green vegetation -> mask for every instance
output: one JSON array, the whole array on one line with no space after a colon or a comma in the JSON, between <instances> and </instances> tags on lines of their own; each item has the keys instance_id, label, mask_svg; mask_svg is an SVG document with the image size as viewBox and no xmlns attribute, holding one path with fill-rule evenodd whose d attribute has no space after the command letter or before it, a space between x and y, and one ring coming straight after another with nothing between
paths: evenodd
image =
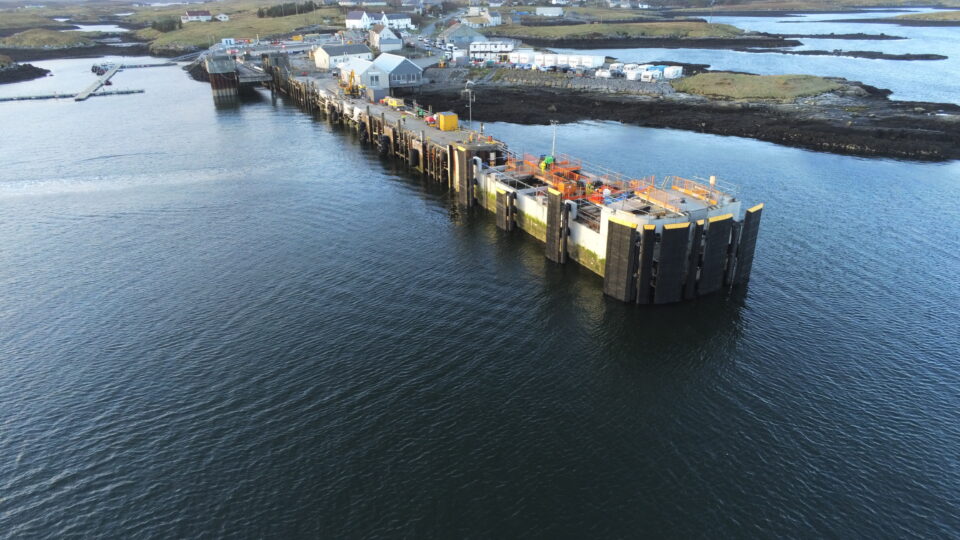
<instances>
[{"instance_id":1,"label":"green vegetation","mask_svg":"<svg viewBox=\"0 0 960 540\"><path fill-rule=\"evenodd\" d=\"M0 39L0 46L11 48L60 48L85 47L94 45L93 41L87 37L88 33L71 31L59 31L40 29L32 29Z\"/></svg>"},{"instance_id":2,"label":"green vegetation","mask_svg":"<svg viewBox=\"0 0 960 540\"><path fill-rule=\"evenodd\" d=\"M143 39L151 40L151 49L187 49L197 47L206 47L223 38L254 38L258 35L262 38L273 35L293 33L297 28L311 25L320 24L323 18L334 19L339 18L342 24L342 16L338 10L334 8L316 10L312 13L273 18L258 18L255 12L234 13L228 22L193 22L184 24L181 29L159 34L146 30L137 31L137 36Z\"/></svg>"},{"instance_id":3,"label":"green vegetation","mask_svg":"<svg viewBox=\"0 0 960 540\"><path fill-rule=\"evenodd\" d=\"M564 10L566 18L574 18L582 20L594 20L602 22L604 20L619 20L640 19L661 18L659 12L651 10L630 10L590 6L592 7L565 7ZM527 12L531 14L524 17L534 17L536 6L522 5L517 6L496 8L503 16L517 12ZM549 18L539 17L545 20L557 20L554 18ZM505 17L504 24L510 24Z\"/></svg>"},{"instance_id":4,"label":"green vegetation","mask_svg":"<svg viewBox=\"0 0 960 540\"><path fill-rule=\"evenodd\" d=\"M4 55L0 55L0 68L5 68L13 64L13 59L8 56Z\"/></svg>"},{"instance_id":5,"label":"green vegetation","mask_svg":"<svg viewBox=\"0 0 960 540\"><path fill-rule=\"evenodd\" d=\"M783 75L769 76L723 73L703 73L692 77L680 79L670 82L676 91L713 97L736 99L760 99L791 100L799 97L817 95L839 89L841 84L819 77L807 75Z\"/></svg>"},{"instance_id":6,"label":"green vegetation","mask_svg":"<svg viewBox=\"0 0 960 540\"><path fill-rule=\"evenodd\" d=\"M549 26L535 27L517 26L495 27L484 29L485 33L508 37L547 39L588 39L654 37L675 38L727 38L741 36L744 31L731 25L683 21L685 22L665 22L598 24L591 24L568 26Z\"/></svg>"},{"instance_id":7,"label":"green vegetation","mask_svg":"<svg viewBox=\"0 0 960 540\"><path fill-rule=\"evenodd\" d=\"M646 10L633 10L617 9L601 7L570 7L565 9L565 14L569 15L573 14L580 17L591 18L599 20L607 19L612 20L618 20L642 18L661 18L658 12ZM526 7L527 11L531 8Z\"/></svg>"},{"instance_id":8,"label":"green vegetation","mask_svg":"<svg viewBox=\"0 0 960 540\"><path fill-rule=\"evenodd\" d=\"M158 32L163 33L181 29L183 25L182 21L180 19L171 17L161 19L150 22L150 28Z\"/></svg>"},{"instance_id":9,"label":"green vegetation","mask_svg":"<svg viewBox=\"0 0 960 540\"><path fill-rule=\"evenodd\" d=\"M258 8L256 13L258 18L271 17L283 17L289 15L303 14L315 11L318 6L311 0L304 3L296 3L294 2L281 4L264 8L265 7Z\"/></svg>"},{"instance_id":10,"label":"green vegetation","mask_svg":"<svg viewBox=\"0 0 960 540\"><path fill-rule=\"evenodd\" d=\"M919 20L932 21L960 21L960 11L940 11L936 12L900 15L893 18L895 19Z\"/></svg>"},{"instance_id":11,"label":"green vegetation","mask_svg":"<svg viewBox=\"0 0 960 540\"><path fill-rule=\"evenodd\" d=\"M68 27L69 24L56 21L32 10L0 10L0 29L11 29L43 27Z\"/></svg>"}]
</instances>

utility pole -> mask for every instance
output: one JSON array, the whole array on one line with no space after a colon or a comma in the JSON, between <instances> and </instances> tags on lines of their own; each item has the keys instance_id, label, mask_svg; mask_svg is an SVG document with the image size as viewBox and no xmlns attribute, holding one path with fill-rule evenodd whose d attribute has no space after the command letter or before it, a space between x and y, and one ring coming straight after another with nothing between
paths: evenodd
<instances>
[{"instance_id":1,"label":"utility pole","mask_svg":"<svg viewBox=\"0 0 960 540\"><path fill-rule=\"evenodd\" d=\"M468 79L465 85L464 94L466 94L467 104L468 109L469 113L469 121L470 129L473 129L472 118L472 106L475 101L475 92L469 88L474 82Z\"/></svg>"},{"instance_id":2,"label":"utility pole","mask_svg":"<svg viewBox=\"0 0 960 540\"><path fill-rule=\"evenodd\" d=\"M556 157L556 148L557 132L558 120L550 120L550 124L552 125L553 130L552 139L551 156Z\"/></svg>"}]
</instances>

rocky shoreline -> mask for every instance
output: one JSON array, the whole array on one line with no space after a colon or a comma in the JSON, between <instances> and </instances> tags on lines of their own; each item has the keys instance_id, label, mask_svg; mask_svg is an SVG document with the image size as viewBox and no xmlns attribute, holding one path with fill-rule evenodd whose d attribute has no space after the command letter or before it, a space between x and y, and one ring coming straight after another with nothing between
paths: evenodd
<instances>
[{"instance_id":1,"label":"rocky shoreline","mask_svg":"<svg viewBox=\"0 0 960 540\"><path fill-rule=\"evenodd\" d=\"M659 48L676 49L685 48L708 49L732 49L752 47L759 48L792 47L803 45L800 41L772 36L767 36L732 38L673 38L651 37L596 37L577 39L551 39L516 36L498 36L494 33L489 33L490 37L510 37L514 39L518 39L531 46L549 48L602 49L621 48Z\"/></svg>"},{"instance_id":2,"label":"rocky shoreline","mask_svg":"<svg viewBox=\"0 0 960 540\"><path fill-rule=\"evenodd\" d=\"M771 35L787 39L826 39L849 40L904 40L908 38L902 36L888 35L883 33L879 34L854 33L846 34L831 34L771 34Z\"/></svg>"},{"instance_id":3,"label":"rocky shoreline","mask_svg":"<svg viewBox=\"0 0 960 540\"><path fill-rule=\"evenodd\" d=\"M914 19L880 18L876 19L839 19L820 22L844 23L881 24L892 24L907 27L960 27L960 21L952 20L936 20Z\"/></svg>"},{"instance_id":4,"label":"rocky shoreline","mask_svg":"<svg viewBox=\"0 0 960 540\"><path fill-rule=\"evenodd\" d=\"M146 56L151 54L148 45L144 43L135 43L125 46L119 46L100 44L88 47L37 49L39 48L0 48L0 54L8 56L18 62L55 59L86 58L91 58L105 56Z\"/></svg>"},{"instance_id":5,"label":"rocky shoreline","mask_svg":"<svg viewBox=\"0 0 960 540\"><path fill-rule=\"evenodd\" d=\"M927 161L960 160L960 106L951 104L889 101L889 92L851 81L844 81L843 90L790 102L721 100L683 94L663 95L641 95L560 88L482 83L476 86L476 98L472 113L475 120L492 122L501 121L523 124L546 124L553 120L568 122L587 120L614 121L648 127L680 129L712 134L745 137L794 147L839 154ZM467 113L458 88L448 84L425 87L417 97L419 103L431 105L434 110L452 110L462 114Z\"/></svg>"},{"instance_id":6,"label":"rocky shoreline","mask_svg":"<svg viewBox=\"0 0 960 540\"><path fill-rule=\"evenodd\" d=\"M26 81L44 77L48 75L51 71L34 66L30 64L15 64L8 67L0 68L0 84L6 84Z\"/></svg>"},{"instance_id":7,"label":"rocky shoreline","mask_svg":"<svg viewBox=\"0 0 960 540\"><path fill-rule=\"evenodd\" d=\"M795 51L775 49L755 48L732 49L739 52L754 53L770 53L791 55L812 56L838 56L856 58L912 61L920 61L943 60L947 59L947 56L936 54L894 54L875 51L851 51L837 50L833 51L819 50L805 50Z\"/></svg>"}]
</instances>

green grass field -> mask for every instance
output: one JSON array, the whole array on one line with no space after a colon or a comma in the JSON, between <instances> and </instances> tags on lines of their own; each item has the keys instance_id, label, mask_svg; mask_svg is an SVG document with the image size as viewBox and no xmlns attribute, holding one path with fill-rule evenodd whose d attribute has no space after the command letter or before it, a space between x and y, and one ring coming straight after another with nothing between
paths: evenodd
<instances>
[{"instance_id":1,"label":"green grass field","mask_svg":"<svg viewBox=\"0 0 960 540\"><path fill-rule=\"evenodd\" d=\"M692 77L680 79L670 82L675 90L685 93L732 99L758 99L791 100L798 97L818 95L839 88L841 84L818 77L807 75L785 75L767 76L725 73L704 73Z\"/></svg>"},{"instance_id":2,"label":"green grass field","mask_svg":"<svg viewBox=\"0 0 960 540\"><path fill-rule=\"evenodd\" d=\"M0 46L12 48L61 48L91 46L95 43L87 37L88 33L71 31L62 31L39 29L32 29L0 39Z\"/></svg>"},{"instance_id":3,"label":"green grass field","mask_svg":"<svg viewBox=\"0 0 960 540\"><path fill-rule=\"evenodd\" d=\"M231 17L228 22L193 22L184 24L182 29L164 33L148 28L136 31L136 37L149 41L152 49L183 49L206 46L225 37L251 38L293 33L298 28L314 25L342 26L344 16L337 7L325 8L308 13L274 18L256 18L256 8L278 4L279 0L270 2L254 0L227 0L222 2L210 2L188 5L191 10L209 10L212 14L225 13ZM52 17L67 17L82 21L96 21L98 17L133 11L132 15L126 16L122 20L139 25L148 25L154 21L179 18L188 7L184 5L157 7L131 7L126 4L62 4L36 9L12 9L0 10L0 29L34 28L29 34L13 36L6 46L31 47L64 47L68 43L85 43L79 33L38 30L39 27L67 27L70 23L55 22Z\"/></svg>"},{"instance_id":4,"label":"green grass field","mask_svg":"<svg viewBox=\"0 0 960 540\"><path fill-rule=\"evenodd\" d=\"M518 26L495 27L484 29L485 33L518 38L560 39L579 39L629 37L711 38L721 38L736 37L743 34L743 30L730 25L698 22L655 22L649 23L590 24L567 26L542 26L538 27Z\"/></svg>"},{"instance_id":5,"label":"green grass field","mask_svg":"<svg viewBox=\"0 0 960 540\"><path fill-rule=\"evenodd\" d=\"M937 12L913 14L906 14L893 17L896 19L921 20L936 21L960 21L960 11L937 11Z\"/></svg>"},{"instance_id":6,"label":"green grass field","mask_svg":"<svg viewBox=\"0 0 960 540\"><path fill-rule=\"evenodd\" d=\"M338 10L332 8L319 10L306 14L272 18L257 18L254 12L235 13L230 15L231 19L226 22L199 22L185 23L181 29L165 33L160 33L149 29L138 31L137 36L151 40L151 49L172 48L205 47L223 38L254 38L258 35L262 38L268 36L293 32L297 28L312 25L323 24L324 18L335 25L342 24L342 16Z\"/></svg>"},{"instance_id":7,"label":"green grass field","mask_svg":"<svg viewBox=\"0 0 960 540\"><path fill-rule=\"evenodd\" d=\"M65 27L69 24L55 21L39 12L34 10L2 10L0 13L0 29L5 29L28 28L44 26L53 27Z\"/></svg>"}]
</instances>

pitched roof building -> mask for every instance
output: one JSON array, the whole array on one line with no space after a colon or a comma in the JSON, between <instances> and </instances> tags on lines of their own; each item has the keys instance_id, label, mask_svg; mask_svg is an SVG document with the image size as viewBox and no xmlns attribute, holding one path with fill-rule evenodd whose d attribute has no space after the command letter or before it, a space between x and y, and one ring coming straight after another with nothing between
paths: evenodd
<instances>
[{"instance_id":1,"label":"pitched roof building","mask_svg":"<svg viewBox=\"0 0 960 540\"><path fill-rule=\"evenodd\" d=\"M355 59L372 60L372 52L366 45L358 44L346 44L344 45L323 45L316 48L313 52L315 64L319 69L332 69L338 67L339 65Z\"/></svg>"}]
</instances>

